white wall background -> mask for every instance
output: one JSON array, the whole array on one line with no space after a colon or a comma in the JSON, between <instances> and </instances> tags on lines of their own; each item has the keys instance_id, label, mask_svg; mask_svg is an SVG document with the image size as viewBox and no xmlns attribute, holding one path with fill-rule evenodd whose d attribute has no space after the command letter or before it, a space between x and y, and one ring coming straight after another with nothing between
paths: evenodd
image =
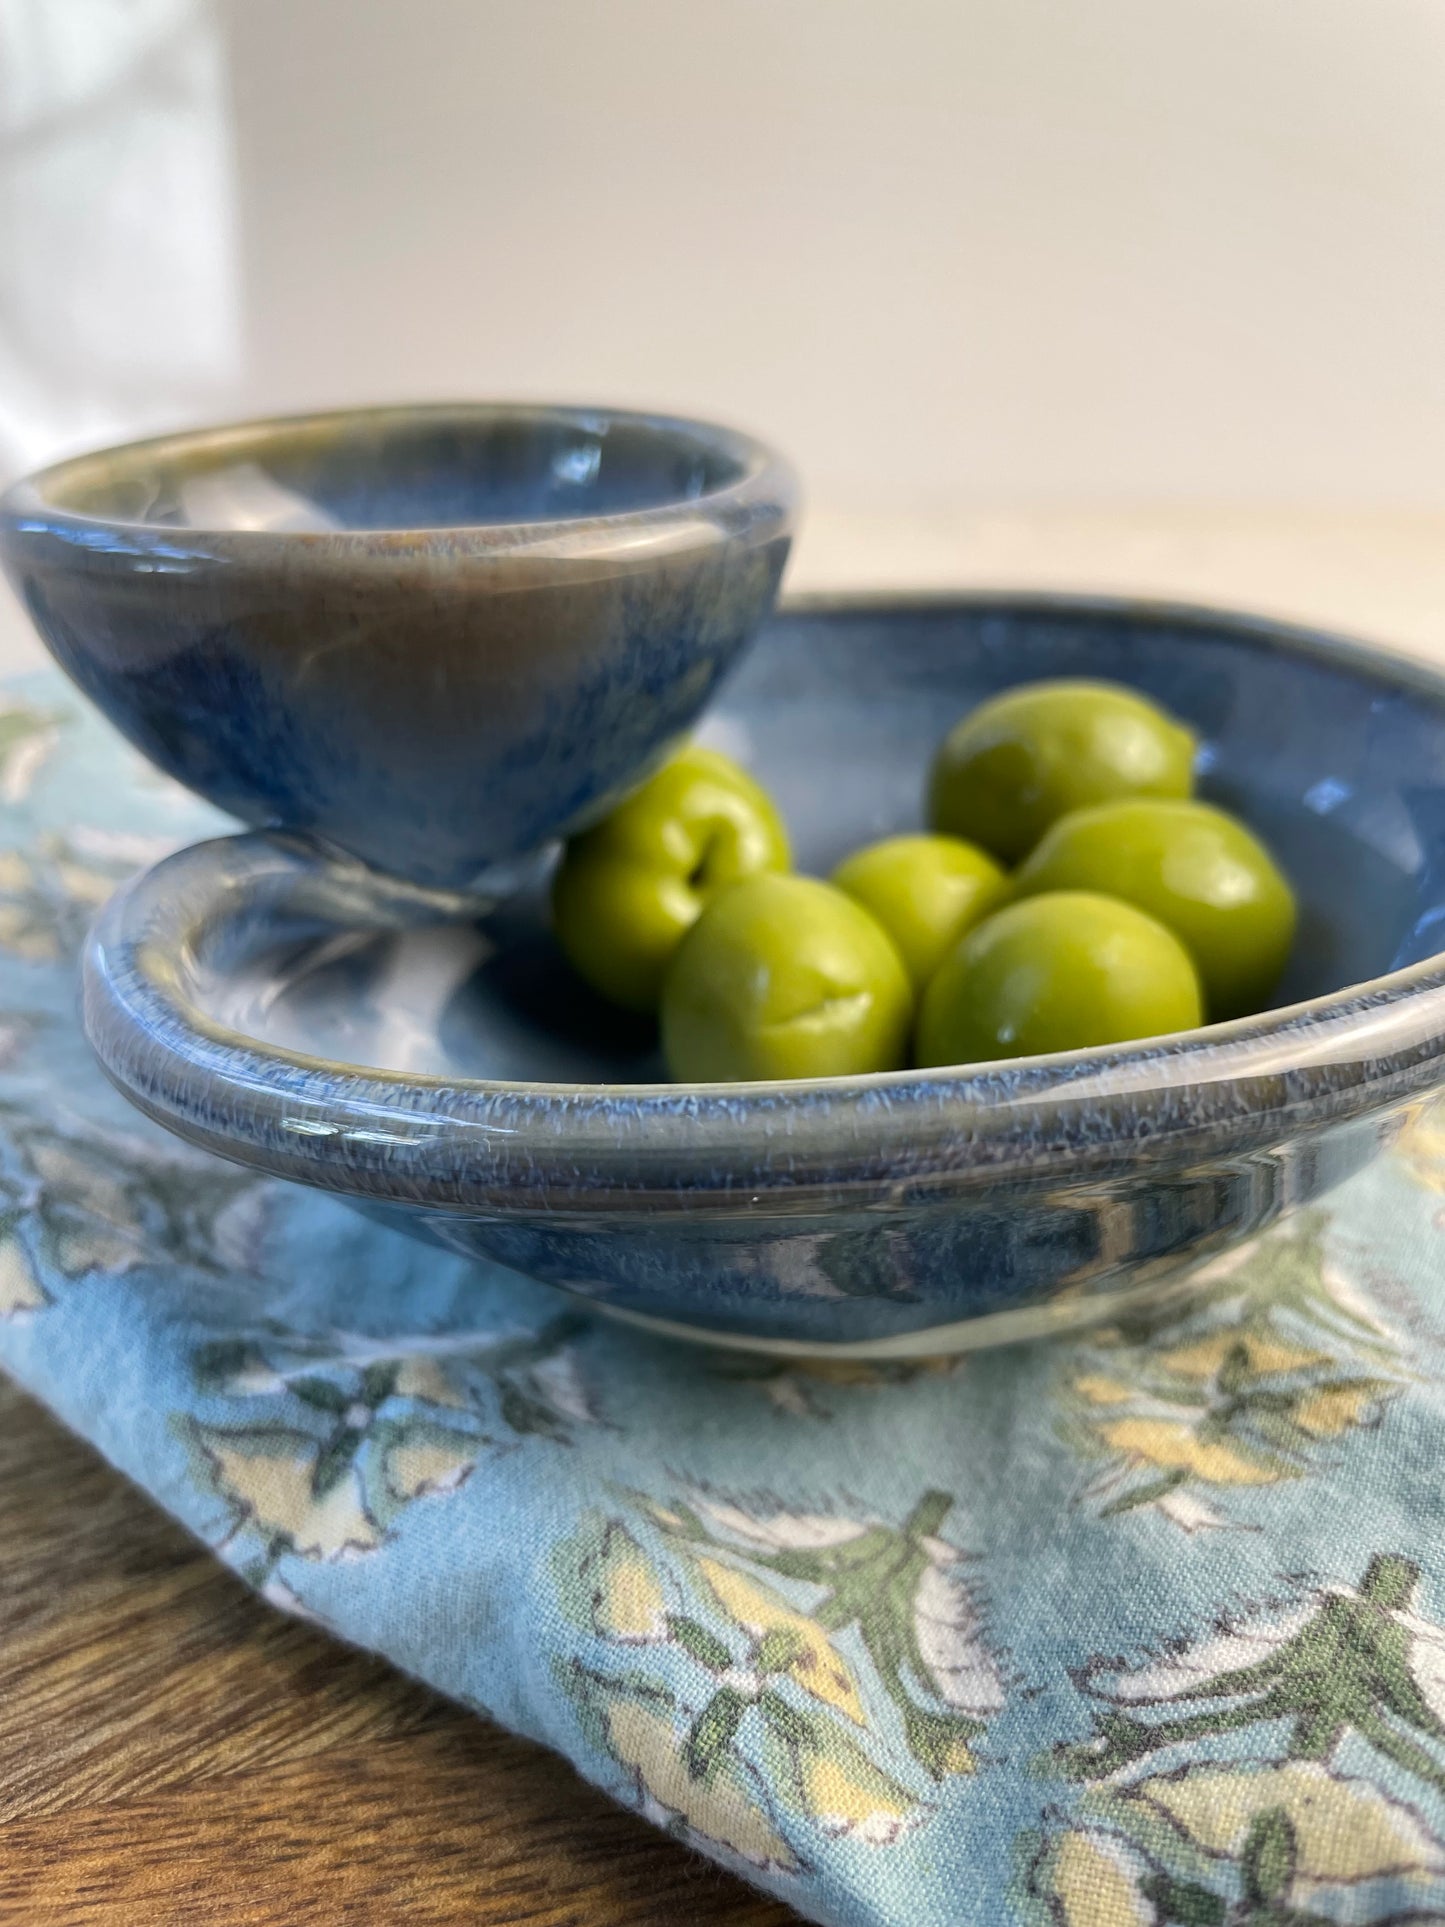
<instances>
[{"instance_id":1,"label":"white wall background","mask_svg":"<svg viewBox=\"0 0 1445 1927\"><path fill-rule=\"evenodd\" d=\"M617 395L709 410L756 424L797 452L818 500L857 503L1160 497L1445 503L1445 5L1437 0L485 0L240 0L231 13L250 389L269 403L410 389Z\"/></svg>"},{"instance_id":2,"label":"white wall background","mask_svg":"<svg viewBox=\"0 0 1445 1927\"><path fill-rule=\"evenodd\" d=\"M1445 0L325 0L0 0L0 467L159 420L369 397L488 393L630 400L738 418L796 454L816 508L871 511L986 504L1239 503L1445 508Z\"/></svg>"}]
</instances>

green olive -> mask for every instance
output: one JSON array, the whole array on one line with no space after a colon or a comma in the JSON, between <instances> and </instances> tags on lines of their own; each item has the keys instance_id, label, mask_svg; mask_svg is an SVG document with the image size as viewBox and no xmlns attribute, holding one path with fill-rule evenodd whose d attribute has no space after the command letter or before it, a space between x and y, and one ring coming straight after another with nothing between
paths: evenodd
<instances>
[{"instance_id":1,"label":"green olive","mask_svg":"<svg viewBox=\"0 0 1445 1927\"><path fill-rule=\"evenodd\" d=\"M581 976L614 1003L645 1013L656 1009L665 971L680 941L717 892L759 873L786 870L791 862L787 833L772 801L756 782L727 757L708 749L690 748L672 760L598 824L570 841L554 878L552 897L554 928L564 952Z\"/></svg>"},{"instance_id":2,"label":"green olive","mask_svg":"<svg viewBox=\"0 0 1445 1927\"><path fill-rule=\"evenodd\" d=\"M763 875L733 887L712 900L679 946L665 980L661 1009L662 1041L669 1072L680 1082L813 1078L895 1070L905 1063L914 1002L904 964L885 930L854 900L825 882L794 876Z\"/></svg>"},{"instance_id":3,"label":"green olive","mask_svg":"<svg viewBox=\"0 0 1445 1927\"><path fill-rule=\"evenodd\" d=\"M851 854L833 873L832 882L871 912L894 940L917 989L921 991L957 940L1003 902L1010 886L1002 870L985 852L956 838L931 835L903 835L877 842Z\"/></svg>"},{"instance_id":4,"label":"green olive","mask_svg":"<svg viewBox=\"0 0 1445 1927\"><path fill-rule=\"evenodd\" d=\"M1195 739L1192 732L1132 690L1101 682L1055 680L1011 689L981 705L954 727L936 755L930 779L927 816L933 829L976 842L1008 865L1022 860L1057 819L1075 809L1126 796L1185 798L1191 793Z\"/></svg>"},{"instance_id":5,"label":"green olive","mask_svg":"<svg viewBox=\"0 0 1445 1927\"><path fill-rule=\"evenodd\" d=\"M1160 923L1127 903L1089 892L1059 892L1011 904L967 934L940 967L923 997L917 1033L917 1062L922 1066L957 1065L1095 1047L1192 1028L1202 1022L1201 995L1194 964L1178 939Z\"/></svg>"},{"instance_id":6,"label":"green olive","mask_svg":"<svg viewBox=\"0 0 1445 1927\"><path fill-rule=\"evenodd\" d=\"M1019 871L1014 884L1019 895L1078 890L1107 892L1129 902L1170 928L1194 956L1210 1017L1221 1020L1260 1009L1273 991L1292 944L1296 919L1294 894L1262 845L1240 822L1202 802L1129 800L1079 810L1056 823Z\"/></svg>"}]
</instances>

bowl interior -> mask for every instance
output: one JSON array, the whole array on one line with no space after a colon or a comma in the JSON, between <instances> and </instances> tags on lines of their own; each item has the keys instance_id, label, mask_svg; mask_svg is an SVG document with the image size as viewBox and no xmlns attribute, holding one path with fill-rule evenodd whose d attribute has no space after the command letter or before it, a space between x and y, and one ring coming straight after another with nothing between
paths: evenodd
<instances>
[{"instance_id":1,"label":"bowl interior","mask_svg":"<svg viewBox=\"0 0 1445 1927\"><path fill-rule=\"evenodd\" d=\"M447 528L581 519L646 511L711 495L743 479L752 464L745 439L698 424L614 412L501 406L375 410L275 421L140 444L67 463L39 478L48 505L73 514L150 526L288 532Z\"/></svg>"},{"instance_id":2,"label":"bowl interior","mask_svg":"<svg viewBox=\"0 0 1445 1927\"><path fill-rule=\"evenodd\" d=\"M748 764L774 792L792 829L800 868L823 874L859 842L918 826L923 779L936 742L959 715L988 694L1016 682L1055 676L1100 676L1131 684L1163 702L1202 734L1201 792L1241 814L1267 841L1300 894L1300 935L1276 1002L1326 994L1445 949L1445 679L1242 620L1102 606L1000 602L798 611L774 617L710 714L699 735ZM592 998L568 971L548 934L542 898L517 899L481 928L419 931L400 937L356 937L334 931L289 932L284 948L262 929L237 946L206 994L218 1019L270 1043L376 1068L536 1082L652 1081L661 1074L653 1033Z\"/></svg>"}]
</instances>

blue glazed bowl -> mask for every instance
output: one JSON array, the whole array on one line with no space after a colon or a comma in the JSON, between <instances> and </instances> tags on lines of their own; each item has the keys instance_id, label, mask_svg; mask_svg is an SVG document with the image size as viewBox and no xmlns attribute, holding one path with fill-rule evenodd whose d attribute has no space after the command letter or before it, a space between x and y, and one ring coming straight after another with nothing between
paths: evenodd
<instances>
[{"instance_id":1,"label":"blue glazed bowl","mask_svg":"<svg viewBox=\"0 0 1445 1927\"><path fill-rule=\"evenodd\" d=\"M930 751L956 715L1004 685L1055 675L1115 677L1161 700L1201 732L1204 791L1243 813L1268 839L1297 886L1304 915L1278 1011L1169 1038L1043 1059L814 1083L685 1088L661 1083L653 1037L592 1002L566 974L537 903L518 898L477 928L439 922L435 900L272 837L238 837L184 851L122 891L102 916L85 958L85 1023L109 1075L144 1109L195 1143L282 1176L328 1188L426 1238L494 1259L661 1326L763 1348L901 1355L1018 1336L1117 1310L1358 1169L1445 1070L1445 824L1445 677L1358 645L1227 615L1101 601L993 599L801 607L770 622L708 721L710 739L744 757L779 796L805 867L823 872L859 841L915 825Z\"/></svg>"},{"instance_id":2,"label":"blue glazed bowl","mask_svg":"<svg viewBox=\"0 0 1445 1927\"><path fill-rule=\"evenodd\" d=\"M30 477L0 499L0 560L54 656L103 711L155 764L248 824L300 832L386 871L433 887L469 891L607 806L690 726L773 602L789 544L796 490L787 466L755 440L706 424L593 409L462 404L352 411L185 434L79 458Z\"/></svg>"}]
</instances>

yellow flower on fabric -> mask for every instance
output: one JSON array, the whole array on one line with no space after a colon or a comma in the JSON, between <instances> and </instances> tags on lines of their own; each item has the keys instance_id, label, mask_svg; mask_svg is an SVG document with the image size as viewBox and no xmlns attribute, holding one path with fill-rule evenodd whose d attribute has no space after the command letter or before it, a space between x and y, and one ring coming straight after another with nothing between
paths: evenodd
<instances>
[{"instance_id":1,"label":"yellow flower on fabric","mask_svg":"<svg viewBox=\"0 0 1445 1927\"><path fill-rule=\"evenodd\" d=\"M145 1242L135 1200L122 1179L100 1165L96 1158L70 1144L38 1141L29 1147L29 1159L42 1183L42 1204L64 1207L68 1214L54 1234L54 1256L61 1269L72 1276L91 1270L123 1270L135 1264L144 1253Z\"/></svg>"},{"instance_id":2,"label":"yellow flower on fabric","mask_svg":"<svg viewBox=\"0 0 1445 1927\"><path fill-rule=\"evenodd\" d=\"M456 1490L475 1468L482 1442L459 1435L420 1433L405 1435L386 1452L385 1472L387 1487L395 1497L406 1500Z\"/></svg>"},{"instance_id":3,"label":"yellow flower on fabric","mask_svg":"<svg viewBox=\"0 0 1445 1927\"><path fill-rule=\"evenodd\" d=\"M350 1467L320 1495L313 1489L319 1450L316 1440L306 1434L283 1430L254 1433L227 1433L203 1429L199 1436L219 1491L237 1507L245 1520L270 1537L284 1536L301 1556L331 1561L349 1552L370 1552L380 1543L381 1533L365 1508L355 1467Z\"/></svg>"},{"instance_id":4,"label":"yellow flower on fabric","mask_svg":"<svg viewBox=\"0 0 1445 1927\"><path fill-rule=\"evenodd\" d=\"M39 711L20 700L7 698L0 702L0 796L7 805L22 802L28 795L38 772L58 740L63 717L60 713Z\"/></svg>"},{"instance_id":5,"label":"yellow flower on fabric","mask_svg":"<svg viewBox=\"0 0 1445 1927\"><path fill-rule=\"evenodd\" d=\"M1148 1780L1132 1790L1129 1797L1163 1812L1185 1835L1212 1853L1239 1855L1257 1815L1278 1810L1288 1819L1295 1842L1294 1888L1302 1894L1377 1878L1445 1874L1445 1850L1411 1808L1364 1780L1337 1775L1317 1761L1292 1761L1255 1769L1235 1767L1194 1767L1179 1775Z\"/></svg>"},{"instance_id":6,"label":"yellow flower on fabric","mask_svg":"<svg viewBox=\"0 0 1445 1927\"><path fill-rule=\"evenodd\" d=\"M39 1309L49 1301L39 1281L29 1254L19 1238L11 1235L0 1241L0 1319L12 1318Z\"/></svg>"},{"instance_id":7,"label":"yellow flower on fabric","mask_svg":"<svg viewBox=\"0 0 1445 1927\"><path fill-rule=\"evenodd\" d=\"M1248 1485L1272 1483L1285 1475L1285 1469L1260 1460L1227 1439L1203 1440L1183 1422L1141 1416L1123 1418L1100 1425L1100 1436L1113 1450L1162 1469L1180 1469L1215 1484Z\"/></svg>"},{"instance_id":8,"label":"yellow flower on fabric","mask_svg":"<svg viewBox=\"0 0 1445 1927\"><path fill-rule=\"evenodd\" d=\"M607 1526L598 1552L583 1566L583 1577L594 1586L591 1610L593 1628L604 1637L632 1644L656 1643L668 1638L667 1617L669 1603L661 1577L637 1541L615 1521Z\"/></svg>"},{"instance_id":9,"label":"yellow flower on fabric","mask_svg":"<svg viewBox=\"0 0 1445 1927\"><path fill-rule=\"evenodd\" d=\"M869 1362L851 1360L803 1359L789 1365L790 1372L827 1384L839 1386L871 1386L886 1382L885 1376L886 1368Z\"/></svg>"},{"instance_id":10,"label":"yellow flower on fabric","mask_svg":"<svg viewBox=\"0 0 1445 1927\"><path fill-rule=\"evenodd\" d=\"M0 948L28 962L46 963L58 961L62 953L62 946L52 917L48 914L34 866L17 849L0 850Z\"/></svg>"},{"instance_id":11,"label":"yellow flower on fabric","mask_svg":"<svg viewBox=\"0 0 1445 1927\"><path fill-rule=\"evenodd\" d=\"M402 1358L397 1366L394 1390L397 1395L433 1404L466 1409L469 1402L464 1393L458 1390L437 1359L423 1353Z\"/></svg>"},{"instance_id":12,"label":"yellow flower on fabric","mask_svg":"<svg viewBox=\"0 0 1445 1927\"><path fill-rule=\"evenodd\" d=\"M682 1514L659 1503L645 1502L642 1509L658 1526L668 1531L686 1532L688 1523Z\"/></svg>"},{"instance_id":13,"label":"yellow flower on fabric","mask_svg":"<svg viewBox=\"0 0 1445 1927\"><path fill-rule=\"evenodd\" d=\"M855 1837L873 1846L888 1846L921 1822L931 1808L899 1782L880 1769L843 1728L815 1723L806 1733L787 1743L782 1775L790 1785L792 1798L826 1835L834 1838Z\"/></svg>"},{"instance_id":14,"label":"yellow flower on fabric","mask_svg":"<svg viewBox=\"0 0 1445 1927\"><path fill-rule=\"evenodd\" d=\"M875 1843L891 1840L911 1818L912 1799L872 1768L859 1772L859 1761L841 1762L822 1753L810 1753L801 1762L801 1779L806 1805L825 1832L838 1836L856 1832Z\"/></svg>"},{"instance_id":15,"label":"yellow flower on fabric","mask_svg":"<svg viewBox=\"0 0 1445 1927\"><path fill-rule=\"evenodd\" d=\"M1375 1380L1322 1386L1298 1404L1293 1413L1294 1422L1312 1437L1336 1437L1367 1422L1384 1389Z\"/></svg>"},{"instance_id":16,"label":"yellow flower on fabric","mask_svg":"<svg viewBox=\"0 0 1445 1927\"><path fill-rule=\"evenodd\" d=\"M806 1692L862 1726L867 1720L853 1673L818 1623L792 1608L775 1591L731 1566L707 1557L698 1559L698 1568L722 1608L757 1641L770 1634L792 1635L791 1653L780 1669Z\"/></svg>"},{"instance_id":17,"label":"yellow flower on fabric","mask_svg":"<svg viewBox=\"0 0 1445 1927\"><path fill-rule=\"evenodd\" d=\"M99 909L116 889L116 878L102 874L74 861L56 860L56 874L66 895L75 901L91 909Z\"/></svg>"},{"instance_id":18,"label":"yellow flower on fabric","mask_svg":"<svg viewBox=\"0 0 1445 1927\"><path fill-rule=\"evenodd\" d=\"M1126 1403L1136 1395L1134 1388L1115 1378L1095 1373L1086 1373L1073 1380L1073 1390L1089 1403L1096 1405L1108 1405Z\"/></svg>"},{"instance_id":19,"label":"yellow flower on fabric","mask_svg":"<svg viewBox=\"0 0 1445 1927\"><path fill-rule=\"evenodd\" d=\"M1330 1363L1325 1353L1289 1344L1267 1329L1242 1330L1226 1327L1161 1355L1158 1363L1174 1375L1202 1383L1215 1378L1230 1357L1242 1354L1247 1372L1254 1377L1291 1372Z\"/></svg>"},{"instance_id":20,"label":"yellow flower on fabric","mask_svg":"<svg viewBox=\"0 0 1445 1927\"><path fill-rule=\"evenodd\" d=\"M939 1777L970 1774L977 1770L977 1758L973 1749L960 1737L955 1736L941 1749L937 1757L937 1769Z\"/></svg>"},{"instance_id":21,"label":"yellow flower on fabric","mask_svg":"<svg viewBox=\"0 0 1445 1927\"><path fill-rule=\"evenodd\" d=\"M607 1703L604 1718L607 1742L616 1760L633 1771L643 1800L661 1811L656 1817L681 1819L699 1838L730 1851L756 1868L797 1872L798 1860L760 1805L750 1797L737 1762L724 1760L704 1778L693 1778L682 1755L686 1736L664 1713L634 1699L618 1696Z\"/></svg>"},{"instance_id":22,"label":"yellow flower on fabric","mask_svg":"<svg viewBox=\"0 0 1445 1927\"><path fill-rule=\"evenodd\" d=\"M1254 1487L1310 1475L1315 1443L1373 1422L1404 1384L1401 1345L1331 1251L1328 1218L1317 1210L1296 1213L1285 1227L1194 1271L1191 1292L1157 1308L1134 1329L1098 1329L1080 1340L1068 1379L1064 1434L1089 1457L1109 1459L1089 1487L1108 1517L1145 1507L1190 1534L1235 1525L1227 1506L1202 1495L1202 1488Z\"/></svg>"},{"instance_id":23,"label":"yellow flower on fabric","mask_svg":"<svg viewBox=\"0 0 1445 1927\"><path fill-rule=\"evenodd\" d=\"M1114 1836L1083 1829L1070 1829L1053 1841L1044 1866L1036 1876L1039 1891L1048 1899L1050 1916L1062 1927L1158 1927L1159 1916L1140 1888L1133 1860Z\"/></svg>"},{"instance_id":24,"label":"yellow flower on fabric","mask_svg":"<svg viewBox=\"0 0 1445 1927\"><path fill-rule=\"evenodd\" d=\"M1437 1100L1422 1107L1406 1126L1396 1142L1396 1151L1409 1174L1426 1189L1436 1192L1445 1192L1445 1102Z\"/></svg>"},{"instance_id":25,"label":"yellow flower on fabric","mask_svg":"<svg viewBox=\"0 0 1445 1927\"><path fill-rule=\"evenodd\" d=\"M33 912L21 904L0 903L0 948L26 962L53 963L60 959L60 945L53 932L37 921Z\"/></svg>"}]
</instances>

